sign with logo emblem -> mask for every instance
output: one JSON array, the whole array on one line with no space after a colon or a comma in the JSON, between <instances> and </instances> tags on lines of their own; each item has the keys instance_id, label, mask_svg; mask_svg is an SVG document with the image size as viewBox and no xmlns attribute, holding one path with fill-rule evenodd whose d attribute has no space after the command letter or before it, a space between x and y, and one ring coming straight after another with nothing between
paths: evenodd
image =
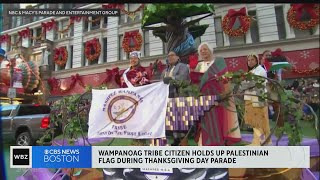
<instances>
[{"instance_id":1,"label":"sign with logo emblem","mask_svg":"<svg viewBox=\"0 0 320 180\"><path fill-rule=\"evenodd\" d=\"M161 138L165 136L165 120L169 89L167 84L160 82L138 87L118 89L100 90L92 90L92 98L91 107L89 115L89 127L88 134L89 138L98 138L107 137L122 138L145 139Z\"/></svg>"}]
</instances>

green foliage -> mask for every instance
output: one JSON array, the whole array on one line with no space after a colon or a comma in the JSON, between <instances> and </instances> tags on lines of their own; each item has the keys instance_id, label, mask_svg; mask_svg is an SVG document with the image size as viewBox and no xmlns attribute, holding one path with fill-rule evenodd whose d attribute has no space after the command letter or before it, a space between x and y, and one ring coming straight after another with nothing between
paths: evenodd
<instances>
[{"instance_id":1,"label":"green foliage","mask_svg":"<svg viewBox=\"0 0 320 180\"><path fill-rule=\"evenodd\" d=\"M190 96L198 98L201 94L199 86L190 83L190 82L182 80L172 80L171 79L170 84L175 86L178 87L179 96L182 97L186 97Z\"/></svg>"},{"instance_id":2,"label":"green foliage","mask_svg":"<svg viewBox=\"0 0 320 180\"><path fill-rule=\"evenodd\" d=\"M80 102L80 95L76 94L77 95L67 96L62 99L57 101L53 104L51 108L50 119L50 127L45 133L37 142L38 144L43 145L47 141L53 139L54 135L53 133L58 129L61 129L64 136L67 140L70 145L73 145L75 141L78 137L78 135L83 133L82 131L87 130L87 120L90 106L90 102ZM94 89L99 89L101 90L106 88L108 86L105 84L103 84L98 87L86 86L86 93ZM79 106L79 112L78 109L78 104Z\"/></svg>"},{"instance_id":3,"label":"green foliage","mask_svg":"<svg viewBox=\"0 0 320 180\"><path fill-rule=\"evenodd\" d=\"M203 14L210 13L214 12L214 8L212 4L192 4L178 3L174 3L168 4L163 3L159 4L149 4L145 7L142 22L142 27L159 23L163 22L163 18L167 17L169 15L175 15L175 16L184 18Z\"/></svg>"},{"instance_id":4,"label":"green foliage","mask_svg":"<svg viewBox=\"0 0 320 180\"><path fill-rule=\"evenodd\" d=\"M269 81L269 85L273 87L273 91L275 91L280 97L278 101L281 105L281 112L283 113L285 122L284 123L284 127L277 127L275 131L275 136L280 140L285 133L288 137L290 146L297 145L301 144L302 138L302 130L300 120L302 120L303 114L300 102L299 100L295 99L291 90L285 90L282 85L282 84L275 81ZM265 82L269 79L258 76L251 73L247 73L239 71L240 72L231 73L229 72L222 76L217 79L222 80L227 79L231 83L232 87L242 87L238 89L243 93L246 90L253 90L257 92L255 96L258 96L259 101L266 101L270 103L274 102L274 100L268 99L270 92L265 92L266 87L265 86ZM240 105L236 103L237 107L240 107Z\"/></svg>"}]
</instances>

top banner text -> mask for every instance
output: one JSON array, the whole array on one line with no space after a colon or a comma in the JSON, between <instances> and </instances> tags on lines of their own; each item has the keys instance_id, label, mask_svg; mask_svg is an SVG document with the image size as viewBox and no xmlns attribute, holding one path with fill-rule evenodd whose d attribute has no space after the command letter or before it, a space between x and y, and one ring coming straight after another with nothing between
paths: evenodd
<instances>
[{"instance_id":1,"label":"top banner text","mask_svg":"<svg viewBox=\"0 0 320 180\"><path fill-rule=\"evenodd\" d=\"M120 12L119 9L72 9L68 10L50 9L10 9L6 12L8 16L120 16Z\"/></svg>"}]
</instances>

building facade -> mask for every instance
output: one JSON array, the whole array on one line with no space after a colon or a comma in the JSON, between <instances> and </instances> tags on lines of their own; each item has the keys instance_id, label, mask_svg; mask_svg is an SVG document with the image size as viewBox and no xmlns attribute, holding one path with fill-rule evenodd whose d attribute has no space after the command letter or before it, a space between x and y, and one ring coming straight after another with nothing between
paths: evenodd
<instances>
[{"instance_id":1,"label":"building facade","mask_svg":"<svg viewBox=\"0 0 320 180\"><path fill-rule=\"evenodd\" d=\"M143 31L141 28L141 21L143 14L143 9L134 13L133 17L122 13L120 17L91 17L75 20L73 25L70 25L70 17L24 17L4 16L3 21L3 31L1 35L9 35L11 41L1 41L1 47L7 51L8 56L14 56L14 54L21 53L28 59L33 61L42 68L44 81L53 77L58 80L61 89L67 89L77 73L81 78L83 84L95 86L101 84L106 75L106 69L112 69L114 66L123 69L128 67L128 53L125 53L122 47L122 43L125 33L138 30L141 35L143 40L141 48L143 66L148 66L158 58L164 61L166 52L165 49L166 45L162 42L160 38L154 36L152 31ZM260 54L267 49L273 51L280 47L287 57L289 62L302 72L307 70L319 68L319 24L311 30L302 31L292 28L287 21L287 13L290 8L290 4L282 4L214 4L215 10L215 15L206 18L200 21L200 24L209 24L205 34L196 39L196 43L207 42L214 47L215 54L226 58L230 71L235 71L241 69L246 69L246 63L245 59L248 54L253 52ZM245 36L236 38L230 37L223 32L222 27L222 20L230 8L237 10L246 6L247 13L254 18L248 32ZM90 3L92 4L39 4L34 7L26 7L26 8L49 9L68 9L72 8L81 9L95 9L102 8L102 4ZM88 61L85 56L85 43L95 38L98 39L101 45L101 52L99 58L95 61ZM66 65L61 67L54 63L53 58L54 48L65 47L68 52L68 59ZM64 95L84 92L84 88L80 85L76 83L70 91L64 93L60 92L50 93L56 95ZM294 73L288 72L286 77L291 78L305 76L319 76L319 73L313 74ZM46 31L44 36L42 24L55 21L57 27ZM124 7L128 12L137 10L141 4L125 4ZM3 4L4 13L10 8L20 8L15 4ZM28 27L31 35L20 38L19 32L27 29ZM49 51L48 62L48 66L44 61L44 55L45 51ZM237 20L234 26L239 26L239 20ZM188 20L194 19L198 17L191 17Z\"/></svg>"}]
</instances>

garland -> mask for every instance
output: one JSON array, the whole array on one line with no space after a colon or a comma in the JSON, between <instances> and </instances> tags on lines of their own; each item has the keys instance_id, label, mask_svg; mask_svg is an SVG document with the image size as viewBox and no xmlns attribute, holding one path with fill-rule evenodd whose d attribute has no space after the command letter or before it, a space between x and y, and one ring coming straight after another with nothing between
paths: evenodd
<instances>
[{"instance_id":1,"label":"garland","mask_svg":"<svg viewBox=\"0 0 320 180\"><path fill-rule=\"evenodd\" d=\"M225 33L230 36L235 37L240 37L245 35L249 29L250 28L251 20L250 16L247 15L245 6L238 11L231 9L229 10L226 16L224 16L222 23L222 28ZM240 22L240 27L237 29L233 30L232 28L237 18L239 18Z\"/></svg>"},{"instance_id":2,"label":"garland","mask_svg":"<svg viewBox=\"0 0 320 180\"><path fill-rule=\"evenodd\" d=\"M28 27L24 30L22 30L18 32L19 36L24 39L25 38L31 37L31 35L29 27Z\"/></svg>"},{"instance_id":3,"label":"garland","mask_svg":"<svg viewBox=\"0 0 320 180\"><path fill-rule=\"evenodd\" d=\"M138 30L137 31L127 32L126 32L122 42L122 46L125 52L128 53L134 51L139 51L141 48L142 44L143 40L142 42L142 37ZM130 48L130 40L133 39L134 46L133 47L131 46Z\"/></svg>"},{"instance_id":4,"label":"garland","mask_svg":"<svg viewBox=\"0 0 320 180\"><path fill-rule=\"evenodd\" d=\"M54 60L56 64L60 66L64 66L66 63L68 59L68 52L66 48L65 47L61 47L59 48L55 48L54 51Z\"/></svg>"},{"instance_id":5,"label":"garland","mask_svg":"<svg viewBox=\"0 0 320 180\"><path fill-rule=\"evenodd\" d=\"M89 61L93 61L98 59L100 55L101 51L101 46L98 39L96 38L92 39L94 40L88 41L86 42L85 47L85 55L88 60Z\"/></svg>"},{"instance_id":6,"label":"garland","mask_svg":"<svg viewBox=\"0 0 320 180\"><path fill-rule=\"evenodd\" d=\"M295 4L293 5L292 5L287 14L287 20L291 27L302 30L306 30L314 28L318 23L319 25L319 4ZM303 13L303 10L307 10L305 11L310 15L311 19L308 21L301 21L301 17Z\"/></svg>"},{"instance_id":7,"label":"garland","mask_svg":"<svg viewBox=\"0 0 320 180\"><path fill-rule=\"evenodd\" d=\"M318 66L317 68L308 70L301 70L295 69L297 68L292 69L292 72L295 73L304 75L308 75L318 73L320 72L320 70Z\"/></svg>"},{"instance_id":8,"label":"garland","mask_svg":"<svg viewBox=\"0 0 320 180\"><path fill-rule=\"evenodd\" d=\"M10 36L7 34L3 35L1 35L0 38L0 45L1 43L10 42Z\"/></svg>"},{"instance_id":9,"label":"garland","mask_svg":"<svg viewBox=\"0 0 320 180\"><path fill-rule=\"evenodd\" d=\"M66 93L70 91L75 86L77 81L78 81L80 86L84 88L85 88L85 86L79 74L76 74L71 76L71 82L69 86L65 89L61 89L60 84L61 86L61 84L60 80L57 79L53 77L54 78L49 78L48 81L47 80L49 86L51 90L56 90L57 88L59 92L62 93Z\"/></svg>"},{"instance_id":10,"label":"garland","mask_svg":"<svg viewBox=\"0 0 320 180\"><path fill-rule=\"evenodd\" d=\"M42 22L41 25L43 29L43 31L44 33L48 31L51 31L53 29L57 29L56 23L54 19L51 19L51 21L46 23Z\"/></svg>"}]
</instances>

